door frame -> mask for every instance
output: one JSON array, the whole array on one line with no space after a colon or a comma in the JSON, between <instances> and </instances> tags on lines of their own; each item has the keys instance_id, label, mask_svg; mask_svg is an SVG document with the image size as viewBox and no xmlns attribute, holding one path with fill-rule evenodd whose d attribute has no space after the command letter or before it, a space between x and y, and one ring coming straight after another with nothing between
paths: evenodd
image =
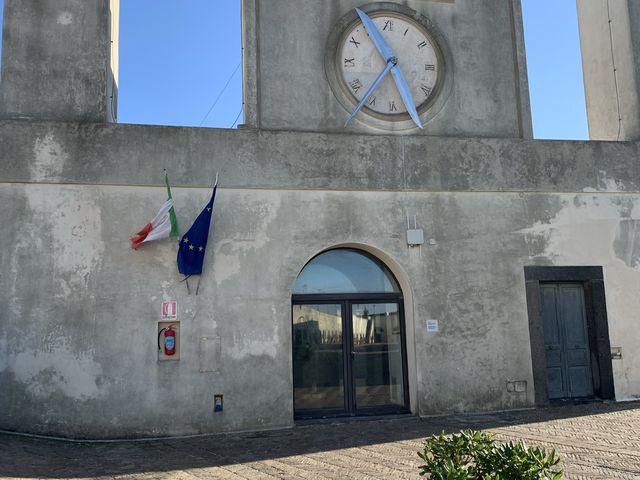
<instances>
[{"instance_id":1,"label":"door frame","mask_svg":"<svg viewBox=\"0 0 640 480\"><path fill-rule=\"evenodd\" d=\"M330 409L296 410L295 405L295 394L293 401L294 419L328 418L333 417L377 415L410 413L410 399L409 390L405 316L404 311L404 299L401 293L373 293L369 294L293 294L291 304L293 321L293 306L298 305L321 304L341 304L343 337L343 369L345 404L344 410ZM404 405L400 406L393 405L376 407L363 407L359 408L355 405L354 392L355 383L353 378L351 349L347 347L353 347L352 309L350 305L359 303L397 303L401 335L401 349L403 376L403 383ZM292 368L295 368L295 360L292 356Z\"/></svg>"},{"instance_id":2,"label":"door frame","mask_svg":"<svg viewBox=\"0 0 640 480\"><path fill-rule=\"evenodd\" d=\"M584 292L584 302L591 357L594 397L605 400L615 399L615 392L613 375L604 283L602 266L565 267L524 266L532 364L536 406L545 406L549 404L543 324L541 312L540 283L567 283L582 284Z\"/></svg>"}]
</instances>

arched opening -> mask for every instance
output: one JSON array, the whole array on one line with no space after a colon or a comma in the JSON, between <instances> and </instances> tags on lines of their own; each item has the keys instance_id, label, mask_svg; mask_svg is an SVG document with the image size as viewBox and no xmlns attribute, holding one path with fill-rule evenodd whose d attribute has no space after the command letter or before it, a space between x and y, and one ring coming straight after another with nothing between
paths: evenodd
<instances>
[{"instance_id":1,"label":"arched opening","mask_svg":"<svg viewBox=\"0 0 640 480\"><path fill-rule=\"evenodd\" d=\"M393 274L380 260L360 250L349 248L336 248L319 254L307 263L295 282L292 303L294 410L296 419L351 415L376 415L388 413L404 413L409 411L409 393L407 376L406 330L405 326L402 291Z\"/></svg>"}]
</instances>

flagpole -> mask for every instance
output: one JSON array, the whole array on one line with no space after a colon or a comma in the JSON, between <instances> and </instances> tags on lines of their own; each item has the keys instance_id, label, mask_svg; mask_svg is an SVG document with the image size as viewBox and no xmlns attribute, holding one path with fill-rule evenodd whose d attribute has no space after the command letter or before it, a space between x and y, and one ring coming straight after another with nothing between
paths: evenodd
<instances>
[{"instance_id":1,"label":"flagpole","mask_svg":"<svg viewBox=\"0 0 640 480\"><path fill-rule=\"evenodd\" d=\"M200 283L201 279L201 276L198 277L198 282L196 287L196 291L195 295L197 296L199 292ZM219 176L219 172L216 172L216 176L214 186L214 188L217 187Z\"/></svg>"},{"instance_id":2,"label":"flagpole","mask_svg":"<svg viewBox=\"0 0 640 480\"><path fill-rule=\"evenodd\" d=\"M192 276L190 275L185 275L185 276L180 282L180 283L185 282L187 289L189 296L190 294L190 288L188 283L188 279Z\"/></svg>"},{"instance_id":3,"label":"flagpole","mask_svg":"<svg viewBox=\"0 0 640 480\"><path fill-rule=\"evenodd\" d=\"M171 195L168 180L167 168L163 168L163 172L165 177L165 183L167 188L167 192L170 197ZM190 288L188 282L188 280L189 276L185 276L184 280L186 284L188 295L190 295ZM177 235L180 239L179 229Z\"/></svg>"}]
</instances>

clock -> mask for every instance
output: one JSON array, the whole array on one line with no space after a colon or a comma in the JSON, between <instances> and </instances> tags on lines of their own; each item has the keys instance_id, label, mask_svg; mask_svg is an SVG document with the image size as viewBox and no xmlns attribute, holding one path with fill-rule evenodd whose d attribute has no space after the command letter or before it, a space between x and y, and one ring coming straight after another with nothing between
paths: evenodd
<instances>
[{"instance_id":1,"label":"clock","mask_svg":"<svg viewBox=\"0 0 640 480\"><path fill-rule=\"evenodd\" d=\"M420 128L434 116L442 106L448 84L449 76L444 40L427 18L404 6L388 2L380 2L363 6L348 13L337 24L328 41L325 59L325 68L332 91L342 106L352 117L346 114L347 124L353 119L366 125L387 130L408 130Z\"/></svg>"}]
</instances>

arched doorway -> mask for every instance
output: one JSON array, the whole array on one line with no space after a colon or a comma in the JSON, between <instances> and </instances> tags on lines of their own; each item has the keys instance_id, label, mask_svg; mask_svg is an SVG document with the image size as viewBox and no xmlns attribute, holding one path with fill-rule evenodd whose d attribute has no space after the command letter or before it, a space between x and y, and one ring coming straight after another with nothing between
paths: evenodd
<instances>
[{"instance_id":1,"label":"arched doorway","mask_svg":"<svg viewBox=\"0 0 640 480\"><path fill-rule=\"evenodd\" d=\"M292 298L294 409L296 418L312 418L351 415L376 415L388 413L404 413L409 411L409 394L407 382L406 339L402 292L395 277L381 261L362 251L349 248L340 248L326 251L316 256L303 268L296 281Z\"/></svg>"}]
</instances>

